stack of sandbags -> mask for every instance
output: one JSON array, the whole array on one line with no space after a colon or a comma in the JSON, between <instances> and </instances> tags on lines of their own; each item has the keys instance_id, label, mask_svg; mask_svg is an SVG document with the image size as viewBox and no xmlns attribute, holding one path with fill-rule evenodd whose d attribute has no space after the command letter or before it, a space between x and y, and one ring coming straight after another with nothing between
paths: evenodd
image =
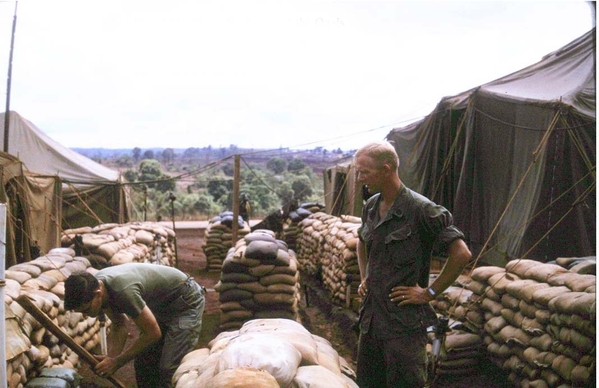
<instances>
[{"instance_id":1,"label":"stack of sandbags","mask_svg":"<svg viewBox=\"0 0 599 388\"><path fill-rule=\"evenodd\" d=\"M596 256L591 256L587 257L560 257L555 260L555 264L559 265L573 272L580 274L589 274L596 275Z\"/></svg>"},{"instance_id":2,"label":"stack of sandbags","mask_svg":"<svg viewBox=\"0 0 599 388\"><path fill-rule=\"evenodd\" d=\"M357 289L360 283L360 277L356 251L358 239L358 232L361 222L358 217L348 216L335 217L322 212L318 212L305 219L300 223L303 229L302 235L299 241L299 259L302 270L309 274L319 274L324 285L331 295L333 302L349 306L352 299L357 297Z\"/></svg>"},{"instance_id":3,"label":"stack of sandbags","mask_svg":"<svg viewBox=\"0 0 599 388\"><path fill-rule=\"evenodd\" d=\"M536 261L520 259L511 261L503 268L490 266L475 268L471 275L473 281L467 286L474 292L480 293L478 302L484 315L484 339L490 359L497 364L510 372L510 380L517 386L527 387L588 386L595 373L595 361L596 279L594 275L573 273L556 264L544 264Z\"/></svg>"},{"instance_id":4,"label":"stack of sandbags","mask_svg":"<svg viewBox=\"0 0 599 388\"><path fill-rule=\"evenodd\" d=\"M77 251L78 255L87 257L96 269L108 266L134 262L153 263L171 266L175 263L174 247L175 233L170 227L154 222L132 222L125 224L103 224L93 227L83 227L64 231L60 243L64 247L71 247Z\"/></svg>"},{"instance_id":5,"label":"stack of sandbags","mask_svg":"<svg viewBox=\"0 0 599 388\"><path fill-rule=\"evenodd\" d=\"M448 374L459 375L473 372L476 366L485 355L485 349L481 332L483 324L482 315L478 310L477 297L472 291L465 288L472 280L469 276L460 275L452 285L434 299L431 304L439 315L450 318L450 326L451 330L447 335L445 346L445 352L438 368L438 374ZM434 335L430 332L428 348L430 352ZM438 275L431 275L428 283L432 284Z\"/></svg>"},{"instance_id":6,"label":"stack of sandbags","mask_svg":"<svg viewBox=\"0 0 599 388\"><path fill-rule=\"evenodd\" d=\"M358 239L358 232L361 222L359 218L350 216L341 216L334 222L325 222L330 226L324 236L324 253L321 259L323 282L325 286L329 291L334 302L340 303L349 306L351 299L357 297L357 292L360 281L360 276L356 250Z\"/></svg>"},{"instance_id":7,"label":"stack of sandbags","mask_svg":"<svg viewBox=\"0 0 599 388\"><path fill-rule=\"evenodd\" d=\"M38 375L44 368L58 367L73 368L79 364L78 355L65 345L59 343L58 338L45 328L15 300L22 294L26 294L37 307L41 310L63 330L82 346L91 351L100 343L99 324L95 318L85 318L82 314L64 310L64 280L74 272L89 270L94 271L86 257L77 257L74 250L69 248L54 248L45 255L26 263L17 264L5 270L6 284L4 301L7 314L5 322L6 328L8 383L9 387L22 387L30 379Z\"/></svg>"},{"instance_id":8,"label":"stack of sandbags","mask_svg":"<svg viewBox=\"0 0 599 388\"><path fill-rule=\"evenodd\" d=\"M239 329L245 322L255 318L278 318L299 319L298 308L300 294L299 275L295 253L286 246L285 242L275 239L274 232L267 230L257 230L246 235L237 242L236 246L230 249L222 265L221 277L215 288L219 295L221 314L221 328L226 330Z\"/></svg>"},{"instance_id":9,"label":"stack of sandbags","mask_svg":"<svg viewBox=\"0 0 599 388\"><path fill-rule=\"evenodd\" d=\"M202 248L207 260L207 271L220 271L224 260L230 248L234 246L233 235L233 213L230 211L226 211L215 217L210 221L205 231L204 244ZM243 221L242 217L238 217L238 240L251 231L248 223Z\"/></svg>"},{"instance_id":10,"label":"stack of sandbags","mask_svg":"<svg viewBox=\"0 0 599 388\"><path fill-rule=\"evenodd\" d=\"M451 329L447 334L440 361L436 371L440 375L462 375L475 372L477 367L485 356L483 340L480 334L471 332L467 330L456 321L450 320ZM427 345L427 351L430 355L432 351L432 341L434 337L434 333L429 333L429 341Z\"/></svg>"},{"instance_id":11,"label":"stack of sandbags","mask_svg":"<svg viewBox=\"0 0 599 388\"><path fill-rule=\"evenodd\" d=\"M199 349L188 353L175 373L173 379L176 388L199 387L213 388L246 387L278 388L284 387L343 388L356 388L354 372L348 364L337 352L326 339L312 334L296 321L284 319L257 319L246 322L239 330L223 332L211 341L206 348Z\"/></svg>"},{"instance_id":12,"label":"stack of sandbags","mask_svg":"<svg viewBox=\"0 0 599 388\"><path fill-rule=\"evenodd\" d=\"M320 212L324 210L324 205L317 203L302 203L297 209L290 211L287 218L283 223L282 239L286 242L289 248L295 251L297 250L297 238L301 235L302 231L300 224L301 221L315 213Z\"/></svg>"},{"instance_id":13,"label":"stack of sandbags","mask_svg":"<svg viewBox=\"0 0 599 388\"><path fill-rule=\"evenodd\" d=\"M478 302L482 293L475 292L471 288L476 289L477 282L473 280L470 276L460 275L452 285L434 299L431 304L437 313L454 319L463 323L472 332L477 332L483 329L485 321L484 313ZM432 284L437 275L432 275L428 284Z\"/></svg>"},{"instance_id":14,"label":"stack of sandbags","mask_svg":"<svg viewBox=\"0 0 599 388\"><path fill-rule=\"evenodd\" d=\"M320 277L321 273L321 266L322 248L324 244L324 236L328 227L327 220L331 220L335 221L336 217L323 212L319 212L302 220L299 224L302 230L302 234L298 237L297 244L298 260L302 272L308 275Z\"/></svg>"}]
</instances>

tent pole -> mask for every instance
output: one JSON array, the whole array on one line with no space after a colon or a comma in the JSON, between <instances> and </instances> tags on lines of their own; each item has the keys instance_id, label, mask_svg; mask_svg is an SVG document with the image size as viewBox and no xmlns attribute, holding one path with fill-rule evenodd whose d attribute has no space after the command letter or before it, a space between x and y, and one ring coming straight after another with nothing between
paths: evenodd
<instances>
[{"instance_id":1,"label":"tent pole","mask_svg":"<svg viewBox=\"0 0 599 388\"><path fill-rule=\"evenodd\" d=\"M11 38L11 42L9 58L8 71L7 81L6 104L5 112L4 129L4 146L3 151L7 153L9 152L8 142L9 140L9 128L10 106L11 85L12 75L12 63L14 47L14 41L16 28L18 0L15 3L15 7L13 19Z\"/></svg>"},{"instance_id":2,"label":"tent pole","mask_svg":"<svg viewBox=\"0 0 599 388\"><path fill-rule=\"evenodd\" d=\"M232 204L233 212L232 235L232 246L235 246L238 238L239 222L238 224L239 212L239 207L240 173L240 155L236 154L234 158L234 174L233 185Z\"/></svg>"}]
</instances>

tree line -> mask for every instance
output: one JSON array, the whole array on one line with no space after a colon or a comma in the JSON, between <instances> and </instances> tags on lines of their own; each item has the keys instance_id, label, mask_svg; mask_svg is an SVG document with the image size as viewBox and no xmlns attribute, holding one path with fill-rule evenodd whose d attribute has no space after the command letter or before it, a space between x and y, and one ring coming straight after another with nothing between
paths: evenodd
<instances>
[{"instance_id":1,"label":"tree line","mask_svg":"<svg viewBox=\"0 0 599 388\"><path fill-rule=\"evenodd\" d=\"M206 220L232 208L233 200L232 196L234 171L233 149L228 149L221 160L212 153L203 153L196 149L191 148L179 155L170 148L165 149L158 155L151 150L143 151L135 147L129 155L121 155L113 159L104 159L101 163L119 169L129 184L132 207L131 212L132 220L170 220L174 214L175 220ZM240 193L249 196L253 218L261 218L290 204L299 204L303 202L324 202L323 177L311 162L311 158L304 158L293 153L282 153L277 156L267 158L260 156L241 156Z\"/></svg>"}]
</instances>

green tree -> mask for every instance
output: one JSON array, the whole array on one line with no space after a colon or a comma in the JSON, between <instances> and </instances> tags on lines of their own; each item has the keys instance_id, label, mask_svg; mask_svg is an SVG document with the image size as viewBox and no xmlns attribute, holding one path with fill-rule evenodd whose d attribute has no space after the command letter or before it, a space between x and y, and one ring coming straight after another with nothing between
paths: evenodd
<instances>
[{"instance_id":1,"label":"green tree","mask_svg":"<svg viewBox=\"0 0 599 388\"><path fill-rule=\"evenodd\" d=\"M154 151L152 150L146 150L143 154L142 159L146 160L155 159Z\"/></svg>"},{"instance_id":2,"label":"green tree","mask_svg":"<svg viewBox=\"0 0 599 388\"><path fill-rule=\"evenodd\" d=\"M281 158L272 158L267 162L266 167L270 170L275 174L280 174L285 171L287 167L287 161Z\"/></svg>"},{"instance_id":3,"label":"green tree","mask_svg":"<svg viewBox=\"0 0 599 388\"><path fill-rule=\"evenodd\" d=\"M127 155L122 155L116 159L115 164L119 167L123 168L124 167L129 168L133 167L134 162L131 156Z\"/></svg>"},{"instance_id":4,"label":"green tree","mask_svg":"<svg viewBox=\"0 0 599 388\"><path fill-rule=\"evenodd\" d=\"M300 172L307 167L306 163L302 160L298 158L292 158L294 159L290 160L287 166L287 169L289 172L298 173Z\"/></svg>"},{"instance_id":5,"label":"green tree","mask_svg":"<svg viewBox=\"0 0 599 388\"><path fill-rule=\"evenodd\" d=\"M222 198L227 196L228 193L232 191L233 184L232 180L228 178L223 175L217 175L210 178L206 186L208 192L212 197L215 202L219 202Z\"/></svg>"},{"instance_id":6,"label":"green tree","mask_svg":"<svg viewBox=\"0 0 599 388\"><path fill-rule=\"evenodd\" d=\"M277 190L277 194L280 199L281 206L284 208L293 201L294 197L295 194L291 184L289 181L284 181L278 186Z\"/></svg>"},{"instance_id":7,"label":"green tree","mask_svg":"<svg viewBox=\"0 0 599 388\"><path fill-rule=\"evenodd\" d=\"M173 161L175 157L175 153L173 149L171 148L168 148L164 149L161 156L162 156L162 159L165 164L169 164Z\"/></svg>"},{"instance_id":8,"label":"green tree","mask_svg":"<svg viewBox=\"0 0 599 388\"><path fill-rule=\"evenodd\" d=\"M132 151L133 158L135 162L138 162L140 159L141 153L141 149L137 147L135 147Z\"/></svg>"},{"instance_id":9,"label":"green tree","mask_svg":"<svg viewBox=\"0 0 599 388\"><path fill-rule=\"evenodd\" d=\"M187 160L188 160L189 163L200 158L201 152L199 148L191 147L190 147L183 152L182 157Z\"/></svg>"},{"instance_id":10,"label":"green tree","mask_svg":"<svg viewBox=\"0 0 599 388\"><path fill-rule=\"evenodd\" d=\"M226 176L231 177L235 176L234 175L234 167L232 163L227 163L222 166L222 170Z\"/></svg>"},{"instance_id":11,"label":"green tree","mask_svg":"<svg viewBox=\"0 0 599 388\"><path fill-rule=\"evenodd\" d=\"M148 182L148 188L154 188L162 192L172 191L175 187L175 182L162 172L161 165L156 159L144 159L139 166L139 174L138 181Z\"/></svg>"},{"instance_id":12,"label":"green tree","mask_svg":"<svg viewBox=\"0 0 599 388\"><path fill-rule=\"evenodd\" d=\"M129 182L135 182L138 180L139 176L139 172L133 169L127 169L123 174L124 178Z\"/></svg>"},{"instance_id":13,"label":"green tree","mask_svg":"<svg viewBox=\"0 0 599 388\"><path fill-rule=\"evenodd\" d=\"M313 191L312 187L312 183L309 177L305 175L300 175L294 179L291 185L294 193L294 198L301 202L304 201L312 195Z\"/></svg>"},{"instance_id":14,"label":"green tree","mask_svg":"<svg viewBox=\"0 0 599 388\"><path fill-rule=\"evenodd\" d=\"M182 207L181 209L183 213L192 219L198 216L203 215L216 215L218 212L218 205L215 203L210 195L206 193L197 193L199 194L181 195L181 200Z\"/></svg>"}]
</instances>

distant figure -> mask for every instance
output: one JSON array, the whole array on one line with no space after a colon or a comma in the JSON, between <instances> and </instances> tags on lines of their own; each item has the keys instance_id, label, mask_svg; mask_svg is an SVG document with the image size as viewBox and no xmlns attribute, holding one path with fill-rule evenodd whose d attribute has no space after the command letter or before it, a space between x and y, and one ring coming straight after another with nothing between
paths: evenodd
<instances>
[{"instance_id":1,"label":"distant figure","mask_svg":"<svg viewBox=\"0 0 599 388\"><path fill-rule=\"evenodd\" d=\"M241 199L239 207L239 214L245 222L249 222L250 217L251 213L251 206L249 201L250 199L249 195L248 195L244 193L241 195Z\"/></svg>"}]
</instances>

